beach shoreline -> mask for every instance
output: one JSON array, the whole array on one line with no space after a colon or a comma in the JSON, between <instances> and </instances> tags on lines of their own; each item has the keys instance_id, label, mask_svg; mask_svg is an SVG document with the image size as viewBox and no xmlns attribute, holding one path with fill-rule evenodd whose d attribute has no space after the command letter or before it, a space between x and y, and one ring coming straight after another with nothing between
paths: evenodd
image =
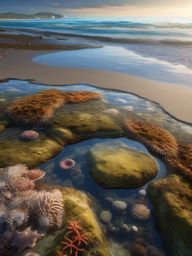
<instances>
[{"instance_id":1,"label":"beach shoreline","mask_svg":"<svg viewBox=\"0 0 192 256\"><path fill-rule=\"evenodd\" d=\"M68 68L62 68L39 64L32 61L32 58L40 54L43 54L50 51L17 50L9 49L1 49L0 52L0 80L5 81L9 79L15 79L33 81L33 82L48 85L61 85L82 84L86 84L98 87L104 89L109 89L122 91L130 93L157 103L168 113L179 120L187 123L192 124L192 100L192 87L184 85L166 83L145 79L140 77L122 73L90 69Z\"/></svg>"}]
</instances>

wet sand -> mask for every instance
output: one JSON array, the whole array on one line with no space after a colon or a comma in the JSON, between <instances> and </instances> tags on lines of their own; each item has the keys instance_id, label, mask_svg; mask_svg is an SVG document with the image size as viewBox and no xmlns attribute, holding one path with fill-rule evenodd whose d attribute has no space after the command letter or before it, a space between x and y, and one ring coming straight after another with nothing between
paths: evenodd
<instances>
[{"instance_id":1,"label":"wet sand","mask_svg":"<svg viewBox=\"0 0 192 256\"><path fill-rule=\"evenodd\" d=\"M31 80L37 83L52 85L77 84L86 84L93 85L98 87L124 91L135 94L139 96L150 100L159 103L163 109L179 120L192 124L192 87L181 85L171 84L148 80L134 76L116 72L109 72L97 70L80 69L72 68L61 68L38 64L32 61L32 57L45 53L45 51L41 52L40 51L16 50L7 49L7 50L0 49L0 80L5 80L9 78L25 80Z\"/></svg>"}]
</instances>

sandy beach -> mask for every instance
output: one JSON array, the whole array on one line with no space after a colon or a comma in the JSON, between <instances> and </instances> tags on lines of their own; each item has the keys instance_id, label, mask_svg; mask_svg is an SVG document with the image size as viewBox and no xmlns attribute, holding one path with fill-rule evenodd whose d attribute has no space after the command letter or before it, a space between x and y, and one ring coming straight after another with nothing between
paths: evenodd
<instances>
[{"instance_id":1,"label":"sandy beach","mask_svg":"<svg viewBox=\"0 0 192 256\"><path fill-rule=\"evenodd\" d=\"M146 98L152 101L159 103L163 109L169 113L177 119L192 124L192 102L192 88L184 85L171 84L148 80L138 77L116 72L109 72L97 70L93 70L69 68L61 68L38 64L33 62L32 57L45 53L40 51L25 50L1 49L0 52L0 80L12 79L31 80L35 82L50 85L88 84L103 88L106 88L116 90L120 90L135 94L141 97Z\"/></svg>"}]
</instances>

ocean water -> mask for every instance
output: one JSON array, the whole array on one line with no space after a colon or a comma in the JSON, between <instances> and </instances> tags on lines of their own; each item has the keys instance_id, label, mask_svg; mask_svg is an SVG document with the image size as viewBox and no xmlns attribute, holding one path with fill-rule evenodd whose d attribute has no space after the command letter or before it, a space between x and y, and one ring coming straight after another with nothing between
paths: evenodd
<instances>
[{"instance_id":1,"label":"ocean water","mask_svg":"<svg viewBox=\"0 0 192 256\"><path fill-rule=\"evenodd\" d=\"M192 20L188 19L165 19L127 18L128 19L119 18L117 19L91 19L87 20L83 19L33 20L17 20L13 21L9 20L0 20L0 27L8 28L23 29L23 33L27 33L30 29L35 33L50 31L58 34L59 37L63 35L73 38L73 43L75 38L79 41L83 38L89 41L100 42L105 46L113 45L115 47L122 47L128 50L127 61L131 58L131 64L137 63L135 69L138 68L137 62L139 57L141 65L143 64L143 68L130 73L142 76L145 71L152 74L147 75L148 78L176 83L181 83L191 85L192 67ZM153 69L149 72L147 63L151 61L153 57L153 67L159 70L158 75ZM169 73L170 73L170 77L166 74L164 78L164 73ZM187 70L188 75L182 70ZM170 69L170 64L174 66ZM161 69L162 65L164 65L164 69ZM174 75L176 69L177 76ZM120 58L122 57L120 50ZM132 52L131 56L128 56Z\"/></svg>"}]
</instances>

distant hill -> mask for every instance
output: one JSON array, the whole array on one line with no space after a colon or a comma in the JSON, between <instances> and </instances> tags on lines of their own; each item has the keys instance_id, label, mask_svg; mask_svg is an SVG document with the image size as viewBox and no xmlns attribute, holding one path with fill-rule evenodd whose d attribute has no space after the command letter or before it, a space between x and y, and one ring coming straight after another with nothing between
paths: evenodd
<instances>
[{"instance_id":1,"label":"distant hill","mask_svg":"<svg viewBox=\"0 0 192 256\"><path fill-rule=\"evenodd\" d=\"M9 12L5 13L0 13L0 19L50 19L59 18L63 18L63 15L49 12L41 12L33 14L22 14L16 13Z\"/></svg>"}]
</instances>

